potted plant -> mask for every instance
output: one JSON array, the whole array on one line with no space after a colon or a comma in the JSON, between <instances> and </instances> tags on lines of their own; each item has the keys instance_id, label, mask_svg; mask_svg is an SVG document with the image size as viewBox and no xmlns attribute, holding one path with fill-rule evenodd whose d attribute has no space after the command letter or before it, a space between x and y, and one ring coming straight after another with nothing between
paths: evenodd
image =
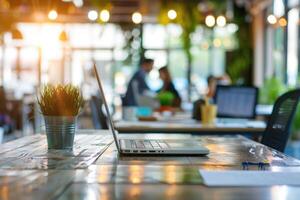
<instances>
[{"instance_id":1,"label":"potted plant","mask_svg":"<svg viewBox=\"0 0 300 200\"><path fill-rule=\"evenodd\" d=\"M40 92L38 98L38 103L40 107L41 112L44 117L47 137L48 149L72 149L73 147L76 123L78 115L83 107L84 101L81 93L79 88L74 86L70 84L64 85L59 84L57 85L52 85L48 84L43 87Z\"/></svg>"},{"instance_id":2,"label":"potted plant","mask_svg":"<svg viewBox=\"0 0 300 200\"><path fill-rule=\"evenodd\" d=\"M167 91L160 91L162 92L158 93L157 97L160 103L160 112L167 111L172 111L173 107L172 108L173 101L175 97L174 96L171 92Z\"/></svg>"}]
</instances>

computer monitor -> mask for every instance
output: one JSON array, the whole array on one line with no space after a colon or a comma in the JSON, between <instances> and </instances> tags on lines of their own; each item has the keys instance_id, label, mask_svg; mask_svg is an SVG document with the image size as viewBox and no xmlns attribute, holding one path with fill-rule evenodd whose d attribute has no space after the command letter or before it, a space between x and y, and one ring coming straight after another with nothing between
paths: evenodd
<instances>
[{"instance_id":1,"label":"computer monitor","mask_svg":"<svg viewBox=\"0 0 300 200\"><path fill-rule=\"evenodd\" d=\"M255 109L257 104L258 90L256 87L234 86L230 86L218 85L216 89L216 93L214 99L215 103L217 106L217 117L226 118L255 118Z\"/></svg>"}]
</instances>

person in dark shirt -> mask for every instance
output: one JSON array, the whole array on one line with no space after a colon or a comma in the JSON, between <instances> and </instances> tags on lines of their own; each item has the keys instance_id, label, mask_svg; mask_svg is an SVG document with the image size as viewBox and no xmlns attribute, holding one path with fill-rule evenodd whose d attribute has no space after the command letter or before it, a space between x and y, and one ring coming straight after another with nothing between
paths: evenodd
<instances>
[{"instance_id":1,"label":"person in dark shirt","mask_svg":"<svg viewBox=\"0 0 300 200\"><path fill-rule=\"evenodd\" d=\"M172 106L175 107L180 107L181 103L181 98L172 81L172 79L169 71L167 67L166 66L159 69L159 71L160 78L163 82L163 84L162 88L158 91L161 92L165 92L163 91L170 92L174 95L174 98Z\"/></svg>"},{"instance_id":2,"label":"person in dark shirt","mask_svg":"<svg viewBox=\"0 0 300 200\"><path fill-rule=\"evenodd\" d=\"M138 70L133 76L129 82L127 90L124 98L123 99L123 106L138 106L138 99L137 101L138 95L143 95L146 91L150 91L150 89L146 82L146 75L151 72L151 71L153 68L154 60L152 59L146 58L142 60L140 67Z\"/></svg>"}]
</instances>

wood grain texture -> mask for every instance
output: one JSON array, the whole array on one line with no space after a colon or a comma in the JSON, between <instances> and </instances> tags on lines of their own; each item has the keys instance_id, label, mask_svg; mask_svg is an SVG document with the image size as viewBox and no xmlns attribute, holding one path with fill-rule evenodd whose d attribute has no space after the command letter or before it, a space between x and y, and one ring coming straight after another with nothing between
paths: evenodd
<instances>
[{"instance_id":1,"label":"wood grain texture","mask_svg":"<svg viewBox=\"0 0 300 200\"><path fill-rule=\"evenodd\" d=\"M92 134L88 135L77 134L74 142L74 146L73 150L47 150L47 144L45 135L37 135L30 137L25 137L16 141L5 144L1 147L0 154L0 169L76 169L85 168L92 164L104 151L112 142L112 137L108 135L105 136Z\"/></svg>"}]
</instances>

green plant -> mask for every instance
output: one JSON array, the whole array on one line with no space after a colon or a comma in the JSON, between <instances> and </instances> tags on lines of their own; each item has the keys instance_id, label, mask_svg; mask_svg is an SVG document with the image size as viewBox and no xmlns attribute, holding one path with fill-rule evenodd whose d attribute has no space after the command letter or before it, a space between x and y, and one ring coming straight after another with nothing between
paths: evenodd
<instances>
[{"instance_id":1,"label":"green plant","mask_svg":"<svg viewBox=\"0 0 300 200\"><path fill-rule=\"evenodd\" d=\"M266 80L262 88L260 88L259 101L262 104L274 104L274 103L279 96L287 90L287 87L277 78L273 77Z\"/></svg>"},{"instance_id":2,"label":"green plant","mask_svg":"<svg viewBox=\"0 0 300 200\"><path fill-rule=\"evenodd\" d=\"M173 101L175 97L173 93L166 91L162 91L164 92L160 92L157 96L158 100L159 99L161 107L162 106L171 106L173 103Z\"/></svg>"},{"instance_id":3,"label":"green plant","mask_svg":"<svg viewBox=\"0 0 300 200\"><path fill-rule=\"evenodd\" d=\"M199 22L200 14L197 8L198 5L200 1L198 0L192 0L184 2L163 0L162 2L161 0L161 5L159 17L159 22L164 25L169 24L167 23L173 22L178 24L181 26L182 30L181 38L183 49L189 61L193 60L192 59L192 56L190 50L192 46L191 38L191 34L195 31L197 26ZM172 21L173 20L168 19L167 13L170 8L171 10L171 8L176 10L177 14L177 18L176 19Z\"/></svg>"},{"instance_id":4,"label":"green plant","mask_svg":"<svg viewBox=\"0 0 300 200\"><path fill-rule=\"evenodd\" d=\"M289 88L285 85L283 83L279 78L272 77L272 78L266 80L262 88L260 88L260 93L259 98L260 96L259 102L262 104L274 104L277 98L285 92L293 88ZM294 119L292 122L291 135L291 139L294 140L299 138L300 128L300 106L298 106L295 115Z\"/></svg>"},{"instance_id":5,"label":"green plant","mask_svg":"<svg viewBox=\"0 0 300 200\"><path fill-rule=\"evenodd\" d=\"M250 84L251 80L251 67L253 64L253 48L251 38L251 25L249 20L247 20L247 13L246 9L242 7L237 7L235 4L234 9L234 17L232 22L234 23L239 27L237 32L235 33L238 45L238 48L233 51L229 53L228 61L228 65L226 70L233 82L234 83Z\"/></svg>"},{"instance_id":6,"label":"green plant","mask_svg":"<svg viewBox=\"0 0 300 200\"><path fill-rule=\"evenodd\" d=\"M84 101L81 93L79 88L70 84L64 85L59 84L57 85L53 85L49 84L44 86L39 94L38 101L42 114L46 116L75 116L79 114L84 105Z\"/></svg>"}]
</instances>

